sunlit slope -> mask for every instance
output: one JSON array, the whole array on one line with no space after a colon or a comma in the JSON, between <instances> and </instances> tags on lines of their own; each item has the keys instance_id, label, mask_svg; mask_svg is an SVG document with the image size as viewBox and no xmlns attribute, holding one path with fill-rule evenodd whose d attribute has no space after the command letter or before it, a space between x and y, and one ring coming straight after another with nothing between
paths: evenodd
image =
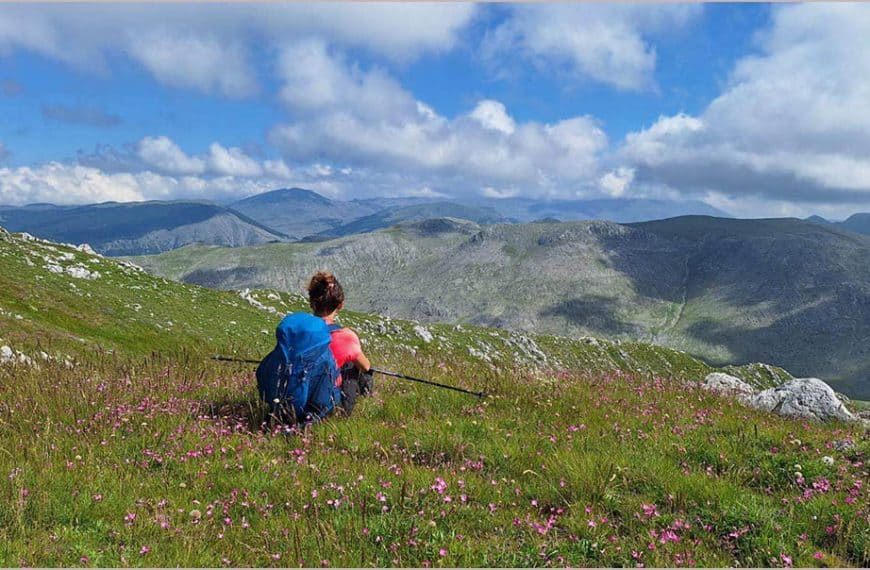
<instances>
[{"instance_id":1,"label":"sunlit slope","mask_svg":"<svg viewBox=\"0 0 870 570\"><path fill-rule=\"evenodd\" d=\"M855 397L870 397L870 237L799 220L735 220L693 216L632 225L604 222L539 223L485 226L453 219L441 219L405 224L383 231L313 244L276 244L240 249L188 247L158 256L136 258L148 270L167 277L218 288L269 287L298 292L311 272L325 267L337 273L351 293L350 308L427 322L457 322L565 336L591 335L624 340L632 339L681 349L715 364L767 361L784 367L796 375L820 377Z\"/></svg>"},{"instance_id":2,"label":"sunlit slope","mask_svg":"<svg viewBox=\"0 0 870 570\"><path fill-rule=\"evenodd\" d=\"M217 291L153 277L133 266L60 245L3 232L0 236L0 339L11 348L34 358L41 352L56 358L77 357L90 353L115 351L122 354L143 355L158 353L204 357L217 353L257 358L272 348L274 326L285 313L307 309L302 296L272 291L242 292ZM524 334L466 325L429 325L348 311L342 314L342 322L356 329L376 363L410 355L422 361L449 358L484 367L519 367L534 370L570 369L587 371L626 370L694 379L700 379L713 368L679 351L640 343L620 343L590 338L572 338ZM759 385L768 385L785 374L771 366L742 367L737 373Z\"/></svg>"},{"instance_id":3,"label":"sunlit slope","mask_svg":"<svg viewBox=\"0 0 870 570\"><path fill-rule=\"evenodd\" d=\"M0 349L15 359L0 366L0 566L198 567L327 566L499 567L528 566L866 566L870 561L870 517L866 509L868 441L857 424L811 424L745 408L734 399L709 392L697 383L711 368L683 353L650 345L515 334L473 326L427 325L350 312L341 319L358 331L375 364L488 393L486 399L377 376L375 397L360 400L352 417L330 419L301 434L268 425L254 389L253 366L211 362L211 352L256 356L271 348L273 325L284 312L303 308L302 298L273 291L215 291L163 280L69 247L0 234ZM783 372L762 365L732 370L757 385L773 383Z\"/></svg>"}]
</instances>

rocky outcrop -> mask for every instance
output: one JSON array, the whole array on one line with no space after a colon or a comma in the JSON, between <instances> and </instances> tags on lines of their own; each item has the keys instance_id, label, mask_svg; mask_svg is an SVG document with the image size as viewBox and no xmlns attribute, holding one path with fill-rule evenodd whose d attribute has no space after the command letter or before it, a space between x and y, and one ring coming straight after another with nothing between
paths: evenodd
<instances>
[{"instance_id":1,"label":"rocky outcrop","mask_svg":"<svg viewBox=\"0 0 870 570\"><path fill-rule=\"evenodd\" d=\"M750 396L755 394L755 390L750 385L738 378L724 373L716 372L707 375L702 385L706 389L725 394L740 396Z\"/></svg>"},{"instance_id":2,"label":"rocky outcrop","mask_svg":"<svg viewBox=\"0 0 870 570\"><path fill-rule=\"evenodd\" d=\"M775 413L787 417L808 419L820 421L836 420L847 421L854 421L858 420L845 406L837 396L834 390L824 382L815 378L802 378L792 380L779 386L762 391L746 399L746 403L752 408Z\"/></svg>"}]
</instances>

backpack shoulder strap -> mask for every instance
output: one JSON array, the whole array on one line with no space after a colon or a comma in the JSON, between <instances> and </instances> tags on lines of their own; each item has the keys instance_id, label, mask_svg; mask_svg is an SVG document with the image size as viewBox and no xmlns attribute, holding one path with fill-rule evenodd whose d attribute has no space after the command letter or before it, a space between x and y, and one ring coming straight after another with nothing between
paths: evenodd
<instances>
[{"instance_id":1,"label":"backpack shoulder strap","mask_svg":"<svg viewBox=\"0 0 870 570\"><path fill-rule=\"evenodd\" d=\"M335 332L344 328L342 325L335 323L328 325L328 330L330 334Z\"/></svg>"}]
</instances>

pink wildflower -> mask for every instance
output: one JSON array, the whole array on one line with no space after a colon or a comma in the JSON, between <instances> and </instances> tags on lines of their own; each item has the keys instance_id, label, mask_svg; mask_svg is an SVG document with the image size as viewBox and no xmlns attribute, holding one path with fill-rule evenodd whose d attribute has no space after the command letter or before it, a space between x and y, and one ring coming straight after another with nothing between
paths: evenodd
<instances>
[{"instance_id":1,"label":"pink wildflower","mask_svg":"<svg viewBox=\"0 0 870 570\"><path fill-rule=\"evenodd\" d=\"M444 479L440 477L436 477L434 484L430 486L430 489L437 492L439 494L443 494L447 489L447 484Z\"/></svg>"}]
</instances>

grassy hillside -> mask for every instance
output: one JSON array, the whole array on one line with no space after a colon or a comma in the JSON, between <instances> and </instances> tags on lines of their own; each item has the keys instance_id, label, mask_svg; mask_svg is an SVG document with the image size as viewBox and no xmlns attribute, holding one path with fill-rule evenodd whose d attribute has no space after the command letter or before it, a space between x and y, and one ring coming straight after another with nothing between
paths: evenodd
<instances>
[{"instance_id":1,"label":"grassy hillside","mask_svg":"<svg viewBox=\"0 0 870 570\"><path fill-rule=\"evenodd\" d=\"M324 266L333 269L354 294L348 305L354 309L431 322L456 322L569 336L591 335L626 340L631 339L679 348L715 364L763 361L781 365L796 375L820 377L854 397L870 399L870 238L798 220L734 220L703 217L687 217L635 225L621 225L608 222L545 223L485 226L449 220L404 224L387 230L314 244L279 244L237 249L192 247L135 260L156 274L217 288L268 287L297 291L312 272Z\"/></svg>"},{"instance_id":2,"label":"grassy hillside","mask_svg":"<svg viewBox=\"0 0 870 570\"><path fill-rule=\"evenodd\" d=\"M88 354L115 353L142 356L158 353L180 358L209 356L216 353L254 357L262 356L274 346L274 327L281 315L308 308L303 296L276 291L233 292L217 291L152 277L138 267L49 242L3 232L0 251L0 338L14 349L31 356L43 352L65 361L66 357L86 358ZM413 322L347 311L342 313L342 321L355 329L377 360L407 355L430 360L448 355L474 366L526 366L531 370L581 366L590 371L638 371L698 379L714 369L680 351L637 343L618 343L591 338L575 339L546 336L530 336L503 330L441 324L422 326ZM737 369L737 373L756 383L768 385L788 375L779 369L751 366Z\"/></svg>"},{"instance_id":3,"label":"grassy hillside","mask_svg":"<svg viewBox=\"0 0 870 570\"><path fill-rule=\"evenodd\" d=\"M428 326L358 313L343 314L343 322L358 330L373 361L385 367L488 392L486 400L379 377L375 396L360 402L352 418L330 420L301 435L267 423L255 398L251 366L222 365L203 358L216 350L250 357L268 351L278 314L301 307L301 298L272 291L234 293L208 290L155 278L128 267L64 247L0 233L0 342L37 361L0 367L0 566L682 566L861 566L870 563L867 459L870 443L854 426L805 424L753 411L701 389L695 381L712 369L685 354L648 345L521 335L468 326ZM757 382L771 382L782 373L759 365L734 371Z\"/></svg>"}]
</instances>

